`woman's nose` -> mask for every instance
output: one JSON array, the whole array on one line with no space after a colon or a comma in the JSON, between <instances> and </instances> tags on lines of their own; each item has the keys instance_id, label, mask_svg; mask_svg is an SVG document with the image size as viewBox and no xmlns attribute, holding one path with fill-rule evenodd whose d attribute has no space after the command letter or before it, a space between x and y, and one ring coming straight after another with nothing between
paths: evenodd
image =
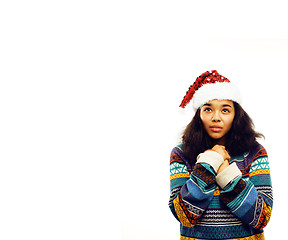
<instances>
[{"instance_id":1,"label":"woman's nose","mask_svg":"<svg viewBox=\"0 0 288 240\"><path fill-rule=\"evenodd\" d=\"M221 119L218 111L215 111L212 117L212 121L217 122L221 121Z\"/></svg>"}]
</instances>

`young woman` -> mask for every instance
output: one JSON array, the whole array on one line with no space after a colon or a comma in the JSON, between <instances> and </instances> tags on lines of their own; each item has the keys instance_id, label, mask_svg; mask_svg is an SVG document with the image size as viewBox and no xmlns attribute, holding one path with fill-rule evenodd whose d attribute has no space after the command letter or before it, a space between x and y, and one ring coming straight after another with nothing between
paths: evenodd
<instances>
[{"instance_id":1,"label":"young woman","mask_svg":"<svg viewBox=\"0 0 288 240\"><path fill-rule=\"evenodd\" d=\"M184 108L192 99L196 114L185 130L182 139L182 143L172 150L170 160L170 186L171 192L169 206L174 216L180 222L181 240L216 239L263 240L264 236L263 228L267 225L270 219L273 200L269 166L266 150L255 140L263 135L254 131L252 121L240 105L241 99L238 89L226 78L220 75L217 71L213 70L204 73L196 79L187 92L180 106Z\"/></svg>"}]
</instances>

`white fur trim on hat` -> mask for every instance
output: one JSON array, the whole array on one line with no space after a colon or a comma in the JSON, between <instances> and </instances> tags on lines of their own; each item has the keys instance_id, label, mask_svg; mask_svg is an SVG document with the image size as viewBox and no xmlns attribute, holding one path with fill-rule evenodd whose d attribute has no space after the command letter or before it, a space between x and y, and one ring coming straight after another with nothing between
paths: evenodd
<instances>
[{"instance_id":1,"label":"white fur trim on hat","mask_svg":"<svg viewBox=\"0 0 288 240\"><path fill-rule=\"evenodd\" d=\"M193 97L193 106L196 111L199 107L201 107L206 103L210 101L215 99L220 100L231 100L236 102L240 104L242 103L240 92L236 85L235 85L230 82L218 82L214 83L208 83L199 88L195 93Z\"/></svg>"}]
</instances>

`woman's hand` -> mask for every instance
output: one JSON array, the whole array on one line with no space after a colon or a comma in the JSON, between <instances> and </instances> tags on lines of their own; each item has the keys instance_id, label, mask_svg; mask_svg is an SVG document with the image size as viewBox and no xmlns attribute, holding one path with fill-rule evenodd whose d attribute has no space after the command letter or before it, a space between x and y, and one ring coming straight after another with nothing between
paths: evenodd
<instances>
[{"instance_id":1,"label":"woman's hand","mask_svg":"<svg viewBox=\"0 0 288 240\"><path fill-rule=\"evenodd\" d=\"M229 162L231 158L227 151L225 150L225 146L220 145L216 145L211 149L213 150L220 154L223 158L224 160L228 160L228 162Z\"/></svg>"},{"instance_id":2,"label":"woman's hand","mask_svg":"<svg viewBox=\"0 0 288 240\"><path fill-rule=\"evenodd\" d=\"M229 161L228 160L224 160L224 161L220 166L217 172L217 175L229 166Z\"/></svg>"},{"instance_id":3,"label":"woman's hand","mask_svg":"<svg viewBox=\"0 0 288 240\"><path fill-rule=\"evenodd\" d=\"M220 154L223 157L224 161L220 166L217 172L217 174L218 174L228 167L229 166L229 162L231 158L229 154L225 149L225 146L220 145L216 145L211 149L213 150Z\"/></svg>"}]
</instances>

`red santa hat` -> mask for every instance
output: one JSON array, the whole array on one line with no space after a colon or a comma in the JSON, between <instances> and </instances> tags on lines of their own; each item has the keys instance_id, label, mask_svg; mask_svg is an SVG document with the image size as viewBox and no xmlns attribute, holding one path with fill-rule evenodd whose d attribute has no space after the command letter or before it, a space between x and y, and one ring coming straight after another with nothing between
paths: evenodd
<instances>
[{"instance_id":1,"label":"red santa hat","mask_svg":"<svg viewBox=\"0 0 288 240\"><path fill-rule=\"evenodd\" d=\"M190 87L183 99L180 105L183 109L192 99L193 101L193 106L194 110L196 110L203 105L208 102L215 99L222 100L231 100L240 104L241 104L241 98L240 94L239 89L226 78L219 74L216 70L211 70L213 71L208 71L199 76L194 83Z\"/></svg>"}]
</instances>

